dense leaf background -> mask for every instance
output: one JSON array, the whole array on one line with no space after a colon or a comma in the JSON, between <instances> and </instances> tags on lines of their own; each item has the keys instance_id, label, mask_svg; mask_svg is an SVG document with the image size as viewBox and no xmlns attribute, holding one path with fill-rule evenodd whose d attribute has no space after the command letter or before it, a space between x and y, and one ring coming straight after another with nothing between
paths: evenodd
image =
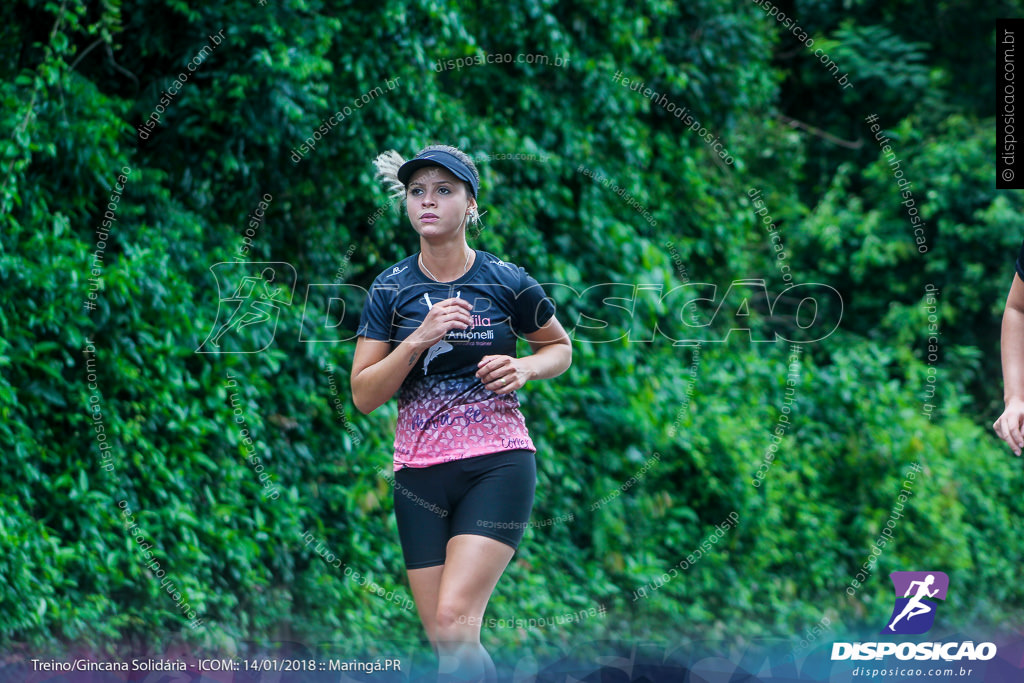
<instances>
[{"instance_id":1,"label":"dense leaf background","mask_svg":"<svg viewBox=\"0 0 1024 683\"><path fill-rule=\"evenodd\" d=\"M201 4L172 0L15 0L0 7L0 445L0 645L13 653L184 641L234 653L271 641L344 642L354 653L421 639L416 613L375 594L316 553L317 545L386 590L408 597L387 479L395 403L362 417L349 400L352 341L304 343L318 323L302 316L309 284L368 285L382 269L419 248L405 216L373 179L372 157L392 147L407 156L431 141L459 144L479 160L485 228L471 235L471 245L525 266L541 282L556 283L560 319L577 334L571 371L520 392L540 458L535 521L488 609L493 619L541 618L604 606L605 613L568 626L485 629L485 641L505 649L562 647L582 639L783 636L795 642L826 616L835 634L880 623L891 607L890 570L947 571L953 587L943 612L947 628L1003 623L1023 608L1020 465L990 432L1001 405L998 347L999 320L1020 239L1021 193L994 190L994 18L1022 13L1020 2L801 1L781 5L850 78L845 90L812 52L757 4L737 0L480 3L241 0ZM219 316L214 263L234 260L263 195L272 197L244 260L291 263L299 280L268 348L258 353L196 353ZM822 301L821 315L842 318L834 334L800 345L751 341L781 329L796 339L795 321L768 307L786 287L776 250L749 197L756 188L778 227L794 283L826 283L842 300ZM891 140L925 221L926 253L920 253L890 167L865 120L874 114ZM193 629L144 560L124 525L119 500L129 505L163 567L204 623ZM911 500L865 582L851 597L847 590L888 520L907 470L921 463ZM715 302L682 310L632 290L638 284L670 290L688 282L716 284ZM926 415L928 285L934 286L941 330L934 413ZM637 80L688 112L729 149L729 164L664 106L621 83ZM734 511L740 519L697 563L642 599L634 593L692 554ZM219 31L223 37L170 100L147 140L138 133L176 77ZM97 276L92 272L99 225L122 168L129 169ZM245 455L239 413L281 495L269 499ZM785 406L791 421L760 486L752 485ZM447 69L445 61L506 54L546 56L549 64L500 61ZM353 108L296 164L294 152L329 116ZM726 298L731 282L764 279L769 297ZM104 471L91 406L99 404L114 471ZM338 338L349 337L362 300L353 286ZM263 346L265 331L249 328L229 340L236 350ZM601 302L613 290L589 287L626 282L625 311ZM787 374L796 353L796 399L785 403ZM656 327L703 343L677 346ZM610 322L610 331L583 330L588 317ZM95 311L83 307L96 285Z\"/></svg>"}]
</instances>

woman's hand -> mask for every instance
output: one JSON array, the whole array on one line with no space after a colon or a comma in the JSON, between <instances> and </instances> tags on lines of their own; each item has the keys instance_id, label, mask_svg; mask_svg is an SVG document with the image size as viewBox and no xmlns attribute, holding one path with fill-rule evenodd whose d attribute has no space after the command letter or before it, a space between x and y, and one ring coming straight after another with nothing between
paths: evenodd
<instances>
[{"instance_id":1,"label":"woman's hand","mask_svg":"<svg viewBox=\"0 0 1024 683\"><path fill-rule=\"evenodd\" d=\"M1024 421L1024 401L1017 399L1011 399L1006 405L1005 410L993 425L996 434L1008 444L1016 456L1020 456L1024 445L1024 438L1021 431L1021 426Z\"/></svg>"},{"instance_id":2,"label":"woman's hand","mask_svg":"<svg viewBox=\"0 0 1024 683\"><path fill-rule=\"evenodd\" d=\"M533 378L533 372L528 361L522 358L516 358L505 355L489 355L483 357L479 363L476 375L483 383L485 388L499 395L507 394L525 385L527 381Z\"/></svg>"},{"instance_id":3,"label":"woman's hand","mask_svg":"<svg viewBox=\"0 0 1024 683\"><path fill-rule=\"evenodd\" d=\"M426 347L432 346L445 336L449 331L456 329L467 329L471 324L472 304L465 299L454 297L433 304L418 329L410 335L409 339Z\"/></svg>"},{"instance_id":4,"label":"woman's hand","mask_svg":"<svg viewBox=\"0 0 1024 683\"><path fill-rule=\"evenodd\" d=\"M533 354L519 358L502 355L490 355L483 357L479 363L476 375L482 382L486 388L499 395L507 394L524 386L528 380L544 379L557 376L566 370L571 364L572 349L567 333L553 315L541 328L525 335Z\"/></svg>"}]
</instances>

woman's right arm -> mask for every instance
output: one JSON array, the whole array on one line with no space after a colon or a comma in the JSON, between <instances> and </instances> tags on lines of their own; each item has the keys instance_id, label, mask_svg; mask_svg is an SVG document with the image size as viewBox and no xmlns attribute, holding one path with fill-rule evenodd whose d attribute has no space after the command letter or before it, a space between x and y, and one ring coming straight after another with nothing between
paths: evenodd
<instances>
[{"instance_id":1,"label":"woman's right arm","mask_svg":"<svg viewBox=\"0 0 1024 683\"><path fill-rule=\"evenodd\" d=\"M1004 384L1004 396L1005 410L992 426L999 437L1006 441L1016 455L1020 456L1024 445L1024 435L1021 430L1024 419L1024 283L1016 273L1006 303L1002 320L1001 337L1001 355Z\"/></svg>"},{"instance_id":2,"label":"woman's right arm","mask_svg":"<svg viewBox=\"0 0 1024 683\"><path fill-rule=\"evenodd\" d=\"M470 326L472 305L464 299L452 298L434 304L419 327L392 351L389 342L360 336L357 340L351 376L351 384L354 404L361 413L368 414L387 401L395 394L422 354L449 331L455 329L465 329Z\"/></svg>"}]
</instances>

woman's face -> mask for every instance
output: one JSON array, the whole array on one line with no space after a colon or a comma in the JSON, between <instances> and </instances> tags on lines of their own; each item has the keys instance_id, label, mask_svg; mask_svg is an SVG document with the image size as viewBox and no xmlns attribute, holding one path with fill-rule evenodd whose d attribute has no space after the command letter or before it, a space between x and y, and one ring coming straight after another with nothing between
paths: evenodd
<instances>
[{"instance_id":1,"label":"woman's face","mask_svg":"<svg viewBox=\"0 0 1024 683\"><path fill-rule=\"evenodd\" d=\"M465 223L469 209L476 206L475 200L467 191L466 184L445 168L436 166L427 166L414 172L407 186L406 195L407 210L411 224L418 234L424 237L443 237L456 234Z\"/></svg>"}]
</instances>

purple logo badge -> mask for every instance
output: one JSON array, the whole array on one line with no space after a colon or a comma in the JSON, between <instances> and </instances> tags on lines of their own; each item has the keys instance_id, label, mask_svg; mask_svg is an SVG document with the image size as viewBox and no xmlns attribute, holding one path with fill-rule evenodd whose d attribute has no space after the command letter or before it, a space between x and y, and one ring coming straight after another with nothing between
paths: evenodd
<instances>
[{"instance_id":1,"label":"purple logo badge","mask_svg":"<svg viewBox=\"0 0 1024 683\"><path fill-rule=\"evenodd\" d=\"M948 590L949 578L945 573L936 571L898 571L890 573L890 577L894 585L895 602L892 614L886 627L881 633L910 634L923 634L933 626L937 603L931 599L945 600Z\"/></svg>"}]
</instances>

